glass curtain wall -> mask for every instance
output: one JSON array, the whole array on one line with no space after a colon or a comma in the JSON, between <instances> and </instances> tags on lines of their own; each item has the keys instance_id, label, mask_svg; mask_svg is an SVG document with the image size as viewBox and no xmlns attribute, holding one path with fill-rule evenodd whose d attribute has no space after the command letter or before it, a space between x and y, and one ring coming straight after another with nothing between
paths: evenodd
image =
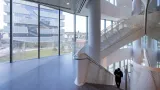
<instances>
[{"instance_id":1,"label":"glass curtain wall","mask_svg":"<svg viewBox=\"0 0 160 90\"><path fill-rule=\"evenodd\" d=\"M86 35L87 29L87 25L86 27L87 23L86 20L87 22L87 17L83 16L80 16L76 15L76 52L77 52L84 46L86 42L86 38L87 34Z\"/></svg>"},{"instance_id":2,"label":"glass curtain wall","mask_svg":"<svg viewBox=\"0 0 160 90\"><path fill-rule=\"evenodd\" d=\"M101 31L103 31L105 26L104 23L105 25L104 21L106 20L101 20Z\"/></svg>"},{"instance_id":3,"label":"glass curtain wall","mask_svg":"<svg viewBox=\"0 0 160 90\"><path fill-rule=\"evenodd\" d=\"M106 20L106 24L105 22L106 26L105 24L106 28L106 32L112 29L110 28L111 24L111 21Z\"/></svg>"},{"instance_id":4,"label":"glass curtain wall","mask_svg":"<svg viewBox=\"0 0 160 90\"><path fill-rule=\"evenodd\" d=\"M110 65L109 66L108 70L112 73L113 73L115 69L119 68L124 72L127 65L128 69L128 72L131 72L131 67L132 59L127 59L125 60L121 60L123 61L116 62Z\"/></svg>"},{"instance_id":5,"label":"glass curtain wall","mask_svg":"<svg viewBox=\"0 0 160 90\"><path fill-rule=\"evenodd\" d=\"M58 45L59 35L59 10L58 10L44 6L41 5L40 8L40 57L50 56L57 55L58 55L58 51L59 45L58 47L59 43ZM63 27L63 22L61 23L62 25Z\"/></svg>"},{"instance_id":6,"label":"glass curtain wall","mask_svg":"<svg viewBox=\"0 0 160 90\"><path fill-rule=\"evenodd\" d=\"M74 41L74 15L66 12L61 11L61 12L63 15L64 18L65 16L65 19L62 19L59 21L64 22L64 27L61 27L60 31L61 29L60 37L61 35L60 42L60 51L61 55L64 54L72 53L72 52L74 48L73 49ZM62 16L60 17L62 18Z\"/></svg>"},{"instance_id":7,"label":"glass curtain wall","mask_svg":"<svg viewBox=\"0 0 160 90\"><path fill-rule=\"evenodd\" d=\"M111 21L106 21L106 28L110 26L111 26Z\"/></svg>"},{"instance_id":8,"label":"glass curtain wall","mask_svg":"<svg viewBox=\"0 0 160 90\"><path fill-rule=\"evenodd\" d=\"M10 0L0 0L0 62L2 62L9 61L10 59L10 7L9 9L10 5Z\"/></svg>"},{"instance_id":9,"label":"glass curtain wall","mask_svg":"<svg viewBox=\"0 0 160 90\"><path fill-rule=\"evenodd\" d=\"M12 46L13 48L13 61L19 60L23 60L37 58L38 56L38 21L38 14L37 16L38 10L38 4L25 1L13 0L13 42Z\"/></svg>"},{"instance_id":10,"label":"glass curtain wall","mask_svg":"<svg viewBox=\"0 0 160 90\"><path fill-rule=\"evenodd\" d=\"M10 19L10 1L8 0L1 0L0 3L0 23L1 21L0 30L0 51L3 53L0 53L0 62L9 61L10 59L10 47L12 46L12 54L13 60L11 61L26 60L31 59L38 58L38 50L40 50L40 57L44 57L49 56L58 55L58 52L60 52L60 55L71 53L75 49L79 50L78 49L82 48L85 44L86 40L87 26L87 17L83 16L76 16L77 19L76 24L76 31L75 33L74 26L74 14L72 14L58 10L53 8L49 8L48 6L40 5L40 8L38 8L38 4L36 3L26 1L14 0L13 1L12 6L13 10L12 15L12 19ZM11 46L10 44L11 40L10 39L10 31L13 31L12 32L12 44ZM12 30L10 28L10 20L12 20L12 27L13 25ZM75 48L72 47L77 43L78 46ZM74 42L75 40L75 36L78 42ZM60 36L60 41L59 39Z\"/></svg>"},{"instance_id":11,"label":"glass curtain wall","mask_svg":"<svg viewBox=\"0 0 160 90\"><path fill-rule=\"evenodd\" d=\"M107 1L116 6L117 6L117 0L105 0Z\"/></svg>"}]
</instances>

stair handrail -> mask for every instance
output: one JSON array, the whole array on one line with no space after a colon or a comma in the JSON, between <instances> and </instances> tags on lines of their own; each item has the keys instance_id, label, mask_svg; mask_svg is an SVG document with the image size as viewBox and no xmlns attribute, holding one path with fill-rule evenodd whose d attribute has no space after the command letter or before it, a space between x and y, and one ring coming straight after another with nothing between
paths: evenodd
<instances>
[{"instance_id":1,"label":"stair handrail","mask_svg":"<svg viewBox=\"0 0 160 90\"><path fill-rule=\"evenodd\" d=\"M149 65L147 66L151 66L149 59L149 56L147 51L144 47L143 51L144 53L143 52L144 56L144 57L146 61L146 63Z\"/></svg>"},{"instance_id":2,"label":"stair handrail","mask_svg":"<svg viewBox=\"0 0 160 90\"><path fill-rule=\"evenodd\" d=\"M112 24L114 25L109 25L105 30L104 28L101 32L101 36L102 35L106 33L112 29L112 27L114 27L118 25L126 19L122 19L118 21L117 22L117 23Z\"/></svg>"},{"instance_id":3,"label":"stair handrail","mask_svg":"<svg viewBox=\"0 0 160 90\"><path fill-rule=\"evenodd\" d=\"M110 37L112 34L115 34L113 33L108 32L115 29L115 28L119 27L120 24L124 24L125 21L129 19L130 18L125 18L127 19L122 19L118 21L119 22L112 25L114 26L111 25L107 27L107 28L102 31L101 35L103 35L108 36L106 38ZM137 15L142 15L143 13L143 9L142 11ZM111 29L109 31L105 32L105 31L109 29L110 27ZM119 32L119 30L116 30L116 32ZM124 29L124 25L122 25L123 27ZM114 28L112 28L112 27L113 27ZM110 36L110 34L111 34L111 35Z\"/></svg>"},{"instance_id":4,"label":"stair handrail","mask_svg":"<svg viewBox=\"0 0 160 90\"><path fill-rule=\"evenodd\" d=\"M124 36L124 34L122 35L123 34L119 32L122 30L125 30L123 29L122 28L127 27L126 28L128 27L135 28L134 31L133 30L130 32L126 32L125 36L126 35L129 35L127 34L131 35L129 33L131 33L138 30L140 30L136 27L134 26L136 25L128 26L126 27L125 22L124 24L123 22L124 26L123 24L120 28L122 29L116 30L116 32L112 33L112 35L108 35L106 36L104 40L108 40L107 39L111 37L109 36L112 36L114 34L118 33L117 38L118 40L119 38ZM112 43L111 41L111 44L109 46L113 44L115 42ZM128 20L127 18L125 21ZM116 26L114 29L117 28ZM138 23L138 25L139 25L139 24ZM136 28L137 28L137 29L136 30ZM142 28L141 27L141 29L142 29ZM106 48L106 47L105 46L105 48ZM103 48L102 47L102 49L103 49Z\"/></svg>"},{"instance_id":5,"label":"stair handrail","mask_svg":"<svg viewBox=\"0 0 160 90\"><path fill-rule=\"evenodd\" d=\"M122 29L117 30L118 27L122 24L124 24L125 20L126 20L128 19L124 19L119 23L115 25L115 26L105 33L102 34L106 36L106 38L108 38L114 34L118 32L120 32L118 31ZM113 32L113 30L115 30L116 28L116 32ZM123 27L124 29L124 25L122 25ZM112 30L112 34L111 32Z\"/></svg>"},{"instance_id":6,"label":"stair handrail","mask_svg":"<svg viewBox=\"0 0 160 90\"><path fill-rule=\"evenodd\" d=\"M101 65L94 60L92 59L94 58L92 58L88 55L85 53L81 53L82 56L82 54L86 56L85 58L75 58L75 60L86 60L86 59L100 67L100 68L104 70L110 74L114 76L114 75Z\"/></svg>"},{"instance_id":7,"label":"stair handrail","mask_svg":"<svg viewBox=\"0 0 160 90\"><path fill-rule=\"evenodd\" d=\"M158 86L157 87L156 82L153 75L153 72L160 73L160 68L155 68L148 66L144 66L135 62L132 63L134 67L142 68L149 71L150 72L153 79L153 82L156 88L159 87ZM133 69L134 71L134 68ZM156 89L156 90L157 90L158 89Z\"/></svg>"}]
</instances>

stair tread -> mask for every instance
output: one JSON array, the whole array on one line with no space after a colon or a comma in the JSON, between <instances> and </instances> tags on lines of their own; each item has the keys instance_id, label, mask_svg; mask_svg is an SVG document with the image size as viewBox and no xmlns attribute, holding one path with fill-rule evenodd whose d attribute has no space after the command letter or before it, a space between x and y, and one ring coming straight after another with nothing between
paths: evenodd
<instances>
[{"instance_id":1,"label":"stair tread","mask_svg":"<svg viewBox=\"0 0 160 90\"><path fill-rule=\"evenodd\" d=\"M115 86L113 85L109 85L97 84L87 83L80 89L85 90L122 90L124 89L119 89Z\"/></svg>"}]
</instances>

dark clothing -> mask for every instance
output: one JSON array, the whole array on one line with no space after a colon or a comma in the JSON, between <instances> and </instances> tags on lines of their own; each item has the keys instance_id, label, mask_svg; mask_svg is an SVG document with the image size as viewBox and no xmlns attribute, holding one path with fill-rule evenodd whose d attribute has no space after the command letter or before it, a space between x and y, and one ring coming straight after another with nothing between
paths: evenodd
<instances>
[{"instance_id":1,"label":"dark clothing","mask_svg":"<svg viewBox=\"0 0 160 90\"><path fill-rule=\"evenodd\" d=\"M123 74L121 70L116 69L114 72L116 84L118 88L120 87L121 79L123 76Z\"/></svg>"}]
</instances>

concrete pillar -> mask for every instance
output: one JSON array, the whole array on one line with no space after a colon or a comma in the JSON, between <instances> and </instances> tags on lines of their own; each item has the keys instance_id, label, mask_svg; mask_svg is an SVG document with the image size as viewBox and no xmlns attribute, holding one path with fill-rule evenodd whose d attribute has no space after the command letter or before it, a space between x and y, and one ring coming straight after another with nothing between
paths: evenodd
<instances>
[{"instance_id":1,"label":"concrete pillar","mask_svg":"<svg viewBox=\"0 0 160 90\"><path fill-rule=\"evenodd\" d=\"M157 52L158 50L157 45L157 41L149 37L147 39L147 49L146 47L147 51L148 57L149 62L148 60L150 66L152 67L156 67L158 59L157 61Z\"/></svg>"},{"instance_id":2,"label":"concrete pillar","mask_svg":"<svg viewBox=\"0 0 160 90\"><path fill-rule=\"evenodd\" d=\"M90 56L91 56L91 58L95 60L99 63L100 63L100 36L101 32L100 34L101 29L100 31L101 14L100 3L101 0L90 0L87 5L88 10L89 8L88 25L89 26L88 29L89 29L88 32L88 44L91 48L88 49L88 52L90 53L86 53ZM79 86L82 86L85 82L87 78L86 77L88 74L90 70L87 69L89 69L89 65L90 65L89 61L85 59L86 60L80 60L78 61L77 70L77 77L75 81L75 84ZM87 56L79 56L79 58L84 58Z\"/></svg>"},{"instance_id":3,"label":"concrete pillar","mask_svg":"<svg viewBox=\"0 0 160 90\"><path fill-rule=\"evenodd\" d=\"M106 19L104 19L104 26L105 34L107 32L106 21Z\"/></svg>"},{"instance_id":4,"label":"concrete pillar","mask_svg":"<svg viewBox=\"0 0 160 90\"><path fill-rule=\"evenodd\" d=\"M160 0L157 0L157 6L160 6Z\"/></svg>"},{"instance_id":5,"label":"concrete pillar","mask_svg":"<svg viewBox=\"0 0 160 90\"><path fill-rule=\"evenodd\" d=\"M89 26L88 45L92 48L92 52L90 52L91 56L92 56L92 58L98 62L100 62L100 40L101 42L100 37L100 33L101 35L100 31L101 25L100 27L101 23L100 25L101 21L101 16L100 1L102 0L90 0L88 6L87 6L89 10Z\"/></svg>"},{"instance_id":6,"label":"concrete pillar","mask_svg":"<svg viewBox=\"0 0 160 90\"><path fill-rule=\"evenodd\" d=\"M142 64L142 52L141 43L141 39L139 39L133 42L133 57L135 62L140 64L141 62Z\"/></svg>"},{"instance_id":7,"label":"concrete pillar","mask_svg":"<svg viewBox=\"0 0 160 90\"><path fill-rule=\"evenodd\" d=\"M142 1L140 0L133 0L132 3L132 15L136 15L141 13L142 5Z\"/></svg>"},{"instance_id":8,"label":"concrete pillar","mask_svg":"<svg viewBox=\"0 0 160 90\"><path fill-rule=\"evenodd\" d=\"M113 21L111 21L111 31L113 28Z\"/></svg>"}]
</instances>

